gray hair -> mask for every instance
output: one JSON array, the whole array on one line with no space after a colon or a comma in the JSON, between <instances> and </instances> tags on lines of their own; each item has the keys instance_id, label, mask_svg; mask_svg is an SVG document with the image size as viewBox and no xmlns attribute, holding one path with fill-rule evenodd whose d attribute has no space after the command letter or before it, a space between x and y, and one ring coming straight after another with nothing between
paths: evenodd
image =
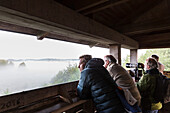
<instances>
[{"instance_id":1,"label":"gray hair","mask_svg":"<svg viewBox=\"0 0 170 113\"><path fill-rule=\"evenodd\" d=\"M107 55L106 54L105 59L109 61L109 63L116 63L118 61L111 55Z\"/></svg>"},{"instance_id":2,"label":"gray hair","mask_svg":"<svg viewBox=\"0 0 170 113\"><path fill-rule=\"evenodd\" d=\"M157 68L158 68L158 62L153 58L148 58L147 62L147 66L148 65L150 69Z\"/></svg>"}]
</instances>

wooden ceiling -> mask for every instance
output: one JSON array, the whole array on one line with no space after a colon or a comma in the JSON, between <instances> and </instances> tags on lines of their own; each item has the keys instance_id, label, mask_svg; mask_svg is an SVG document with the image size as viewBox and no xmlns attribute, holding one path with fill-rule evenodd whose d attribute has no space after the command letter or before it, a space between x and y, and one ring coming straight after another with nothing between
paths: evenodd
<instances>
[{"instance_id":1,"label":"wooden ceiling","mask_svg":"<svg viewBox=\"0 0 170 113\"><path fill-rule=\"evenodd\" d=\"M121 34L126 37L126 36L134 40L139 44L138 48L140 49L157 48L170 48L170 0L45 0L53 3L62 4L62 5L67 7L75 12L80 14L93 20L109 28L119 32ZM14 27L18 29L7 28L9 27L8 23L1 23L0 28L1 29L9 30L13 30L19 32L23 32L31 34L37 34L33 32L41 32L41 29L40 31L36 31L32 29L26 29L26 28L21 31L23 29L19 27L21 26L15 25L16 26ZM89 42L85 40L81 40L71 39L65 36L61 36L56 34L51 33L50 32L49 37L54 37L58 36L59 38L58 39L79 43L85 44L89 44ZM6 3L0 2L0 6L5 6L9 7L6 5L2 5ZM103 47L107 47L103 44L95 44ZM35 2L39 2L38 4L42 5L40 1L41 0L35 0ZM40 11L40 13L44 13L41 10ZM51 19L52 22L55 19ZM7 0L10 1L15 1L13 0ZM0 1L4 1L6 0L2 0ZM35 8L35 6L32 7ZM93 40L90 41L93 42Z\"/></svg>"},{"instance_id":2,"label":"wooden ceiling","mask_svg":"<svg viewBox=\"0 0 170 113\"><path fill-rule=\"evenodd\" d=\"M170 1L168 0L54 0L74 10L79 13L88 17L113 29L139 42L139 48L169 48L170 46Z\"/></svg>"}]
</instances>

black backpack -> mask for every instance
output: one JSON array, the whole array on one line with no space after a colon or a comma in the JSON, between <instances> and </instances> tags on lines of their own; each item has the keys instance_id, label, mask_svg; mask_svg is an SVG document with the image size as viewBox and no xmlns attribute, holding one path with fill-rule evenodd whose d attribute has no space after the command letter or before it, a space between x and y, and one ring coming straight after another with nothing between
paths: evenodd
<instances>
[{"instance_id":1,"label":"black backpack","mask_svg":"<svg viewBox=\"0 0 170 113\"><path fill-rule=\"evenodd\" d=\"M169 81L170 79L168 78L164 75L163 76L160 72L160 76L156 77L156 86L153 97L156 102L163 102L164 98L166 95L166 94L168 87Z\"/></svg>"}]
</instances>

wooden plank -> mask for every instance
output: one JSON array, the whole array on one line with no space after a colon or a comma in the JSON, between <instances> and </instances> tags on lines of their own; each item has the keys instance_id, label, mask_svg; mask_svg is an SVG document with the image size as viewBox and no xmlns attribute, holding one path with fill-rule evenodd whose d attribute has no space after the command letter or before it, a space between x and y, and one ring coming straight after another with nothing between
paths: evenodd
<instances>
[{"instance_id":1,"label":"wooden plank","mask_svg":"<svg viewBox=\"0 0 170 113\"><path fill-rule=\"evenodd\" d=\"M141 46L140 44L139 49L153 49L158 48L156 49L161 48L170 48L170 44L168 40L168 42L166 41L162 42L154 43L150 44L152 43L141 43Z\"/></svg>"},{"instance_id":2,"label":"wooden plank","mask_svg":"<svg viewBox=\"0 0 170 113\"><path fill-rule=\"evenodd\" d=\"M75 10L78 12L79 12L90 8L103 3L109 0L97 0L96 2L92 3L90 3L87 5L78 9ZM79 5L79 4L78 3L78 5Z\"/></svg>"},{"instance_id":3,"label":"wooden plank","mask_svg":"<svg viewBox=\"0 0 170 113\"><path fill-rule=\"evenodd\" d=\"M12 0L8 1L0 1L0 21L20 26L39 30L50 33L68 37L74 39L93 42L97 44L98 43L105 45L118 43L123 45L123 47L128 48L134 48L132 49L138 48L138 43L134 40L124 35L123 35L116 31L103 25L92 20L80 14L76 13L76 12L61 5L51 0L50 2L46 0L37 0L36 2L33 0L22 0L21 4L20 5L20 0L16 1L17 0ZM41 5L37 4L41 2ZM45 13L39 13L40 11ZM17 7L20 6L22 7Z\"/></svg>"},{"instance_id":4,"label":"wooden plank","mask_svg":"<svg viewBox=\"0 0 170 113\"><path fill-rule=\"evenodd\" d=\"M82 104L76 106L65 111L65 113L94 113L95 109L94 110L94 105L92 101L93 100L86 100L86 102ZM82 101L81 99L80 101Z\"/></svg>"},{"instance_id":5,"label":"wooden plank","mask_svg":"<svg viewBox=\"0 0 170 113\"><path fill-rule=\"evenodd\" d=\"M169 13L170 13L166 0L163 0L163 1L159 3L159 4L147 11L143 14L136 19L138 20L134 20L134 22L130 24L122 26L119 30L120 30L125 34L129 36L131 36L137 34L153 32L157 32L158 31L159 33L159 30L163 30L170 29L170 18Z\"/></svg>"},{"instance_id":6,"label":"wooden plank","mask_svg":"<svg viewBox=\"0 0 170 113\"><path fill-rule=\"evenodd\" d=\"M102 4L100 4L95 7L93 7L89 9L85 10L79 13L81 13L84 15L87 15L101 11L110 7L112 7L126 2L130 0L111 0L113 1L109 1Z\"/></svg>"},{"instance_id":7,"label":"wooden plank","mask_svg":"<svg viewBox=\"0 0 170 113\"><path fill-rule=\"evenodd\" d=\"M128 15L123 19L116 24L116 26L124 25L128 23L132 23L139 17L145 13L153 8L161 2L164 0L155 0L153 1L149 1L145 2L145 5L140 5L136 10L131 12L132 13Z\"/></svg>"},{"instance_id":8,"label":"wooden plank","mask_svg":"<svg viewBox=\"0 0 170 113\"><path fill-rule=\"evenodd\" d=\"M81 100L77 102L64 107L60 109L56 110L50 113L61 113L69 110L70 109L71 109L79 105L83 104L87 102L87 100Z\"/></svg>"},{"instance_id":9,"label":"wooden plank","mask_svg":"<svg viewBox=\"0 0 170 113\"><path fill-rule=\"evenodd\" d=\"M131 35L139 34L152 32L170 29L170 17L165 17L167 18L163 18L156 20L145 21L141 23L139 23L131 24L123 26L120 28L119 29L124 33L122 34Z\"/></svg>"},{"instance_id":10,"label":"wooden plank","mask_svg":"<svg viewBox=\"0 0 170 113\"><path fill-rule=\"evenodd\" d=\"M22 106L26 106L30 104L44 99L47 98L54 96L60 95L60 91L59 90L64 88L65 92L65 93L69 93L71 91L76 90L77 84L79 82L75 81L77 82L72 82L64 84L62 84L54 86L43 88L38 89L29 91L25 91L20 93L4 96L0 97L0 112L6 111L11 109L18 108Z\"/></svg>"},{"instance_id":11,"label":"wooden plank","mask_svg":"<svg viewBox=\"0 0 170 113\"><path fill-rule=\"evenodd\" d=\"M95 106L92 100L90 100L85 103L87 104L83 104L83 113L94 113L95 109L95 107L93 106Z\"/></svg>"},{"instance_id":12,"label":"wooden plank","mask_svg":"<svg viewBox=\"0 0 170 113\"><path fill-rule=\"evenodd\" d=\"M163 74L169 78L170 78L170 71L164 71Z\"/></svg>"},{"instance_id":13,"label":"wooden plank","mask_svg":"<svg viewBox=\"0 0 170 113\"><path fill-rule=\"evenodd\" d=\"M24 98L22 94L17 94L17 96L13 97L15 96L11 97L13 96L9 96L1 97L0 100L0 112L3 112L7 110L21 106L25 105L24 104Z\"/></svg>"},{"instance_id":14,"label":"wooden plank","mask_svg":"<svg viewBox=\"0 0 170 113\"><path fill-rule=\"evenodd\" d=\"M78 12L82 10L84 10L97 5L103 3L107 1L110 1L108 0L53 0L64 5L68 7L77 11Z\"/></svg>"},{"instance_id":15,"label":"wooden plank","mask_svg":"<svg viewBox=\"0 0 170 113\"><path fill-rule=\"evenodd\" d=\"M41 100L24 106L22 106L16 109L12 109L7 112L10 113L26 113L24 112L29 113L33 113L39 111L40 109L44 109L53 105L61 102L60 98L58 97L60 96L54 96L56 97L52 97Z\"/></svg>"},{"instance_id":16,"label":"wooden plank","mask_svg":"<svg viewBox=\"0 0 170 113\"><path fill-rule=\"evenodd\" d=\"M148 35L140 36L139 36L135 39L137 40L141 43L152 43L150 42L155 43L160 43L161 41L165 41L170 43L170 33L161 33L159 34Z\"/></svg>"},{"instance_id":17,"label":"wooden plank","mask_svg":"<svg viewBox=\"0 0 170 113\"><path fill-rule=\"evenodd\" d=\"M159 33L161 34L156 34L150 35L152 34L148 35L140 36L139 38L139 36L136 38L135 39L140 42L140 48L142 49L146 49L153 48L151 49L156 48L170 48L170 40L169 36L170 38L170 33Z\"/></svg>"}]
</instances>

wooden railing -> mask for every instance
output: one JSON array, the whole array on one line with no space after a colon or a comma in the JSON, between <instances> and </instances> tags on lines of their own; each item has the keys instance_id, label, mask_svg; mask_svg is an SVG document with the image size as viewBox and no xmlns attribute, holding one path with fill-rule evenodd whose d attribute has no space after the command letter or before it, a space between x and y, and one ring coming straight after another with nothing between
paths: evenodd
<instances>
[{"instance_id":1,"label":"wooden railing","mask_svg":"<svg viewBox=\"0 0 170 113\"><path fill-rule=\"evenodd\" d=\"M170 71L164 71L163 74L169 78L170 78Z\"/></svg>"},{"instance_id":2,"label":"wooden railing","mask_svg":"<svg viewBox=\"0 0 170 113\"><path fill-rule=\"evenodd\" d=\"M37 89L35 90L27 91L15 94L4 96L0 97L0 113L4 112L7 113L63 113L61 112L70 113L78 113L83 111L84 112L91 113L94 111L93 106L91 100L81 100L77 97L76 93L76 89L78 81L76 81L74 82L66 83L44 88Z\"/></svg>"}]
</instances>

